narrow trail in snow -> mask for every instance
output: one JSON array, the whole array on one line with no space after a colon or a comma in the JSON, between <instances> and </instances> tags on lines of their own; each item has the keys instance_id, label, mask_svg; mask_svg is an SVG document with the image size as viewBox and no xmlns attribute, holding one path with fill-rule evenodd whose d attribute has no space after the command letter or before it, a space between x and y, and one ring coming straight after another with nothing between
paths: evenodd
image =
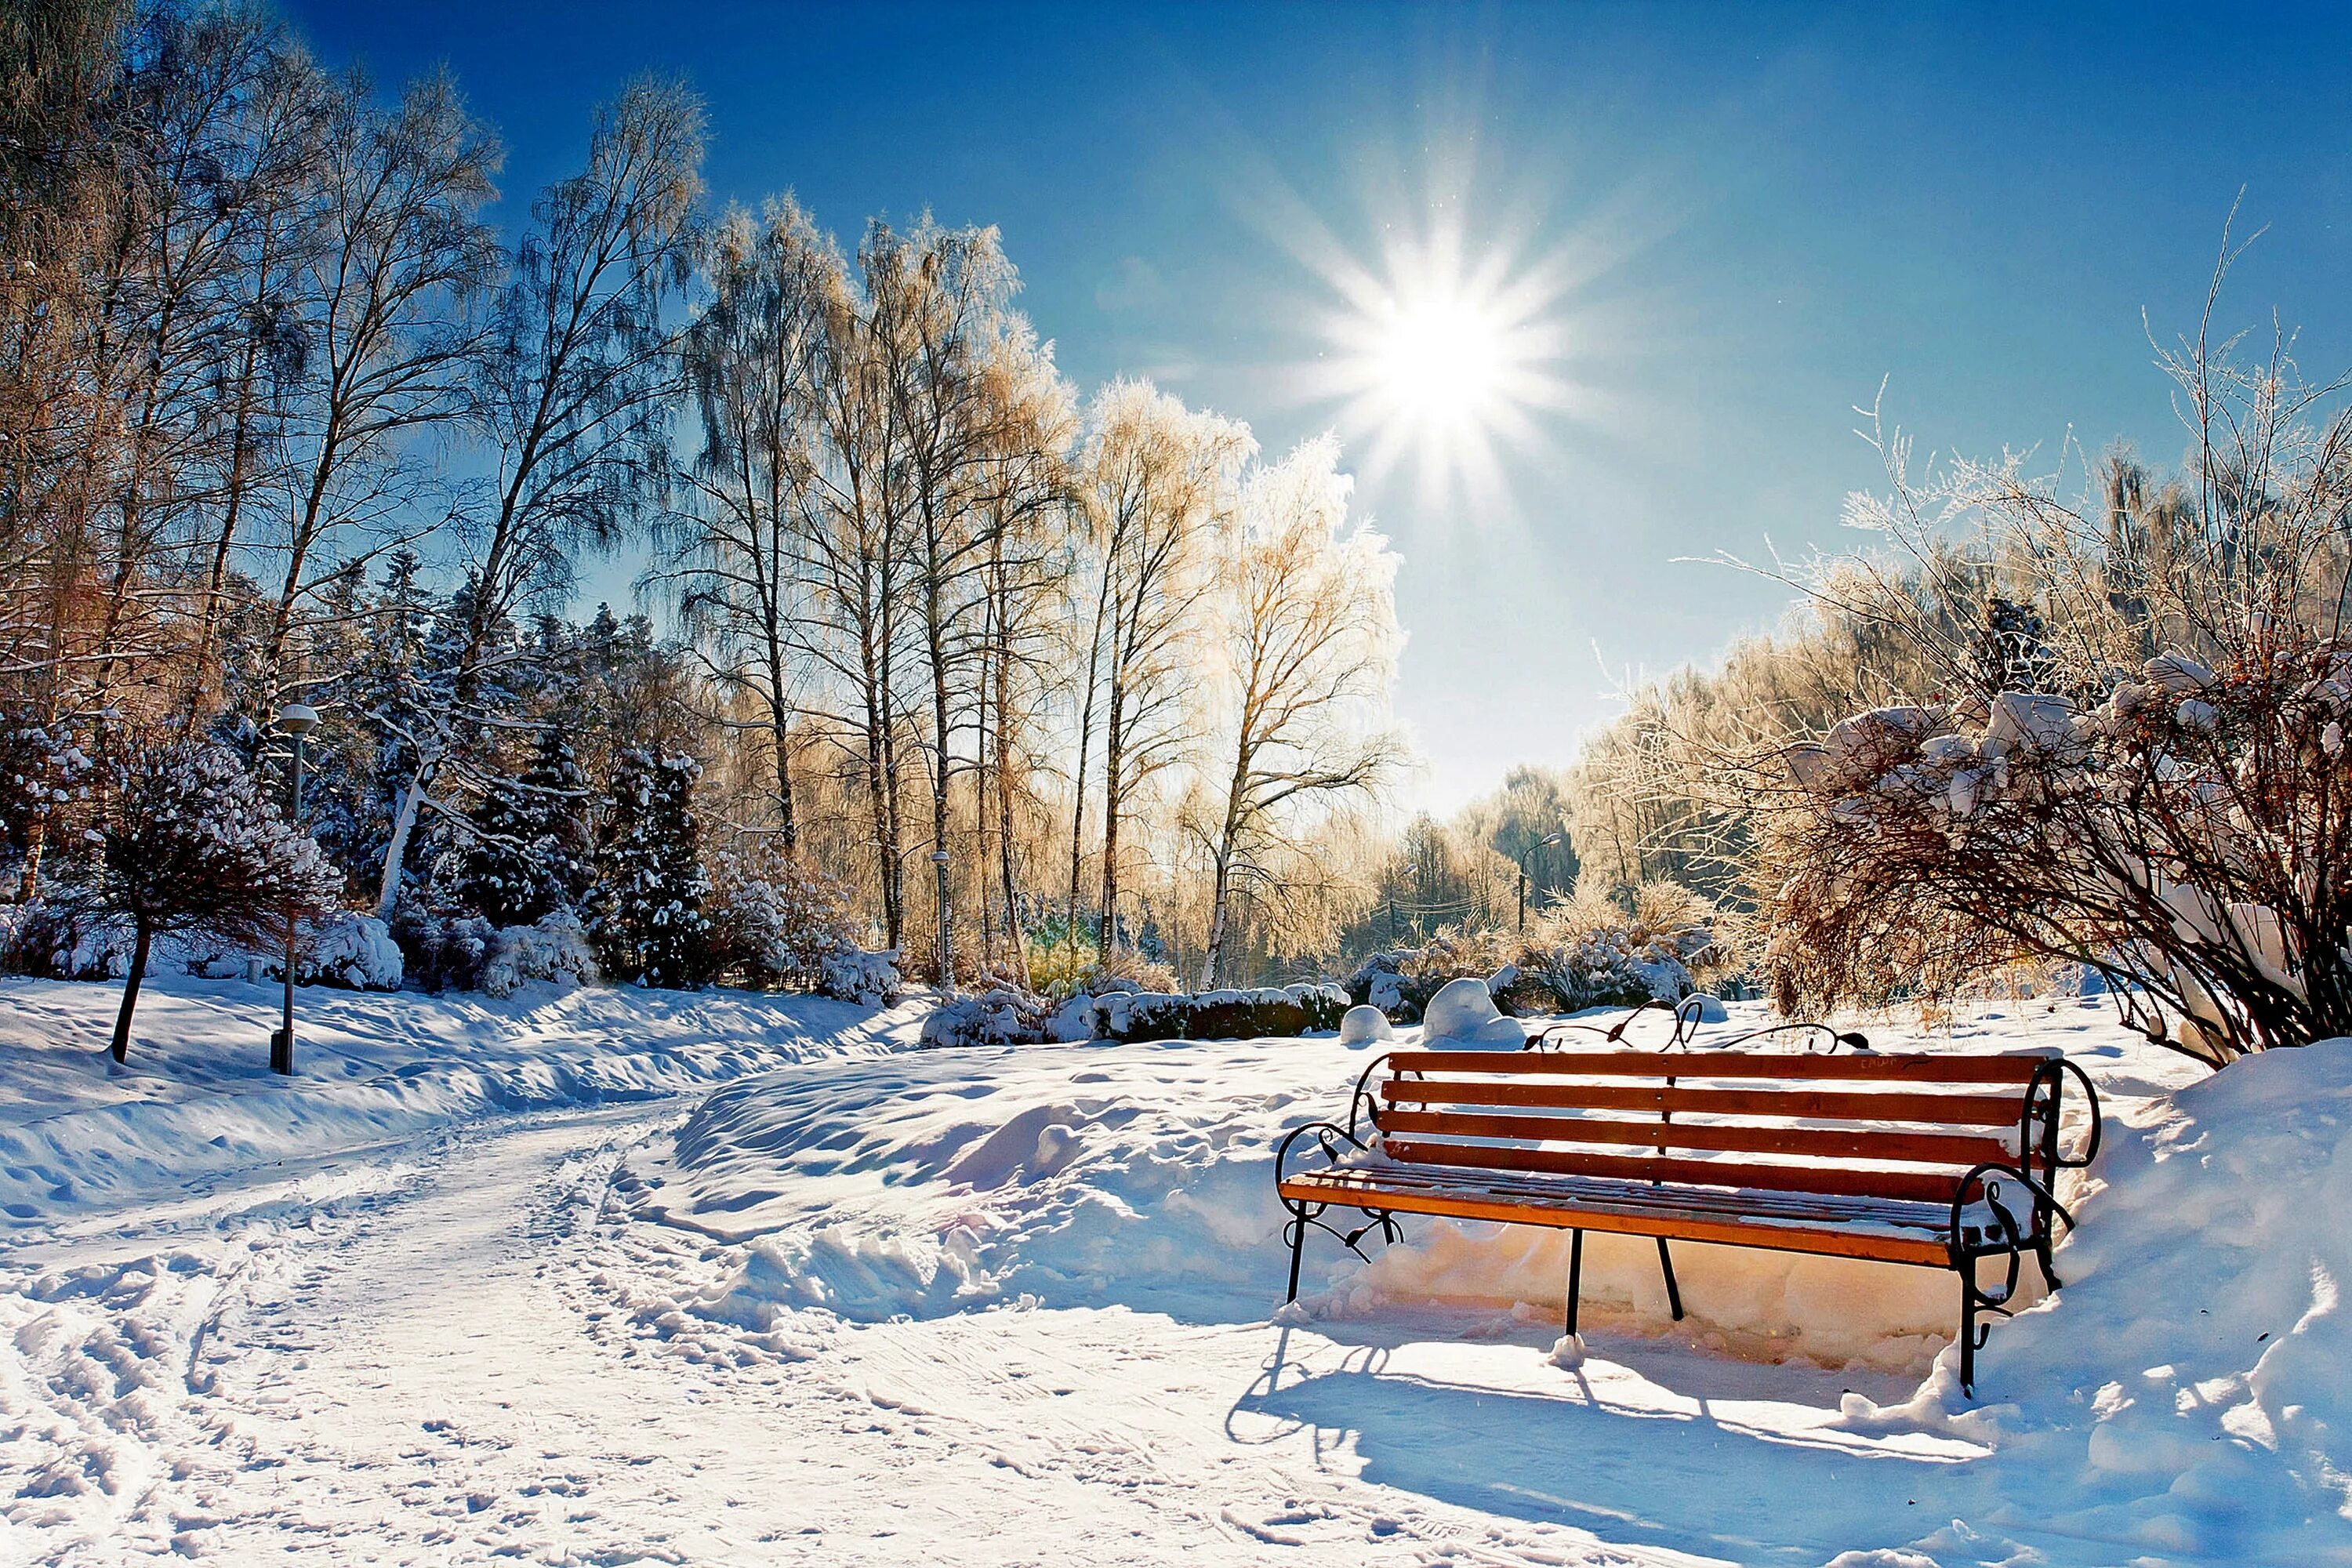
<instances>
[{"instance_id":1,"label":"narrow trail in snow","mask_svg":"<svg viewBox=\"0 0 2352 1568\"><path fill-rule=\"evenodd\" d=\"M997 1563L1065 1562L1526 1563L1695 1561L1671 1551L1633 1558L1551 1522L1507 1520L1364 1484L1315 1431L1241 1413L1276 1338L1261 1325L1189 1325L1121 1310L974 1313L926 1321L740 1335L677 1311L675 1293L727 1268L725 1251L604 1212L604 1183L622 1149L684 1108L639 1106L504 1120L420 1142L381 1184L348 1173L334 1196L223 1222L210 1238L134 1260L51 1271L12 1325L23 1363L5 1413L62 1455L10 1510L3 1556L79 1564L125 1562L163 1552L231 1562L296 1551L304 1562Z\"/></svg>"}]
</instances>

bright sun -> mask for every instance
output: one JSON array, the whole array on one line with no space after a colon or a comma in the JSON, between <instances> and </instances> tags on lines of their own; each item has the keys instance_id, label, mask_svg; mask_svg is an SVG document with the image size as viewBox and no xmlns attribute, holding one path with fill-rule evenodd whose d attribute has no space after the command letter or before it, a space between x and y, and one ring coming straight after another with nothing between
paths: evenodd
<instances>
[{"instance_id":1,"label":"bright sun","mask_svg":"<svg viewBox=\"0 0 2352 1568\"><path fill-rule=\"evenodd\" d=\"M1461 298L1434 297L1392 306L1382 326L1378 355L1382 391L1399 413L1428 423L1479 422L1483 409L1498 395L1507 365L1506 332L1491 313Z\"/></svg>"},{"instance_id":2,"label":"bright sun","mask_svg":"<svg viewBox=\"0 0 2352 1568\"><path fill-rule=\"evenodd\" d=\"M1441 225L1418 241L1392 240L1378 271L1351 264L1329 268L1326 275L1346 304L1324 323L1329 351L1314 374L1314 391L1342 403L1342 424L1375 477L1411 459L1425 500L1488 505L1504 497L1504 447L1533 445L1542 437L1536 415L1562 405L1567 390L1559 374L1563 330L1556 318L1559 287L1542 268L1514 268L1500 248L1473 260L1457 228Z\"/></svg>"}]
</instances>

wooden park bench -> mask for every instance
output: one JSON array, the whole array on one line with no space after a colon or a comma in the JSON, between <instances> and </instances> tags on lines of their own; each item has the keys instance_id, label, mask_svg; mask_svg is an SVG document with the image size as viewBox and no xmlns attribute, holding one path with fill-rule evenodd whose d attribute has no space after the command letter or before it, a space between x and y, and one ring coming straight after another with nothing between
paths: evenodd
<instances>
[{"instance_id":1,"label":"wooden park bench","mask_svg":"<svg viewBox=\"0 0 2352 1568\"><path fill-rule=\"evenodd\" d=\"M1861 1037L1804 1025L1758 1033L1826 1040L1830 1049L1690 1048L1691 1026L1678 1017L1674 1040L1661 1049L1625 1047L1622 1023L1587 1047L1558 1030L1518 1051L1399 1050L1373 1061L1359 1079L1346 1125L1318 1121L1289 1131L1277 1151L1276 1177L1291 1252L1289 1300L1296 1300L1307 1231L1320 1228L1359 1254L1369 1235L1398 1240L1397 1215L1410 1214L1544 1226L1571 1231L1566 1331L1576 1333L1585 1230L1655 1237L1674 1318L1684 1316L1668 1242L1688 1240L1948 1268L1960 1275L1961 1384L1971 1395L1981 1310L2008 1316L2024 1255L2032 1253L2051 1289L2053 1222L2074 1223L2053 1193L2057 1172L2089 1163L2100 1132L2095 1094L2082 1070L2053 1051L1980 1055L1874 1052ZM2088 1103L2088 1135L2075 1153L2061 1152L2062 1091L2072 1076ZM1979 1282L1978 1261L2006 1257L2006 1283L1989 1289Z\"/></svg>"}]
</instances>

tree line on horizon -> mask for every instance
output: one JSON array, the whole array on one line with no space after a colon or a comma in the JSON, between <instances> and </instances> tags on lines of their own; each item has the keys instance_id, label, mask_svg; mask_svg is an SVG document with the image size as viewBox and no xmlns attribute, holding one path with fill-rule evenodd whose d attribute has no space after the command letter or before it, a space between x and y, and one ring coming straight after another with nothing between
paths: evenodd
<instances>
[{"instance_id":1,"label":"tree line on horizon","mask_svg":"<svg viewBox=\"0 0 2352 1568\"><path fill-rule=\"evenodd\" d=\"M857 933L928 974L946 951L962 976L1152 963L1202 986L1318 970L1342 950L1498 912L1523 861L1552 895L1574 875L1555 783L1530 773L1458 823L1394 834L1384 809L1406 752L1386 712L1396 648L1393 553L1359 515L1333 440L1265 455L1245 425L1129 378L1081 394L1015 303L1020 280L993 228L871 221L845 246L790 197L711 213L700 180L705 111L681 82L637 80L594 113L580 167L508 212L498 139L445 72L394 90L316 60L286 25L244 5L37 0L0 19L0 851L19 904L94 876L127 765L163 748L223 747L274 781L289 704L319 710L304 818L339 877L338 899L425 942L465 919L523 923L562 907L606 927L603 961L621 977L703 978L746 962L713 923L747 903ZM642 613L572 610L582 567L623 546L643 555Z\"/></svg>"}]
</instances>

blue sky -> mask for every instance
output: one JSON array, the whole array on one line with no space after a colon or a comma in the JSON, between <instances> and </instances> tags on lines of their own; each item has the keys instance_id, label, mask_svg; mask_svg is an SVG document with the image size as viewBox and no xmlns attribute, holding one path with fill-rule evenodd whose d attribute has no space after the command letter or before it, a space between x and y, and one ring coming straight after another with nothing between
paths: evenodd
<instances>
[{"instance_id":1,"label":"blue sky","mask_svg":"<svg viewBox=\"0 0 2352 1568\"><path fill-rule=\"evenodd\" d=\"M872 214L998 225L1025 281L1025 306L1082 388L1124 371L1250 423L1269 452L1335 426L1360 464L1358 500L1403 554L1399 608L1409 632L1396 705L1428 762L1415 796L1443 810L1494 784L1513 761L1567 762L1580 732L1610 715L1614 672L1661 673L1777 620L1788 595L1767 582L1677 558L1841 544L1841 498L1878 478L1852 408L1876 396L1927 450L2130 440L2160 463L2182 446L2147 337L2192 331L2230 205L2244 187L2242 233L2267 224L2224 300L2230 324L2295 328L2307 369L2352 366L2352 21L2344 11L1860 7L1343 5L1018 6L299 3L286 10L328 60L364 59L387 82L446 60L508 142L508 212L578 159L590 107L643 68L685 73L710 101L712 195L750 204L787 188L845 235ZM1373 460L1381 436L1318 388L1343 274L1382 279L1387 250L1435 230L1456 232L1466 258L1549 280L1541 316L1572 395L1531 412L1484 480ZM615 563L593 580L618 595L628 573Z\"/></svg>"}]
</instances>

